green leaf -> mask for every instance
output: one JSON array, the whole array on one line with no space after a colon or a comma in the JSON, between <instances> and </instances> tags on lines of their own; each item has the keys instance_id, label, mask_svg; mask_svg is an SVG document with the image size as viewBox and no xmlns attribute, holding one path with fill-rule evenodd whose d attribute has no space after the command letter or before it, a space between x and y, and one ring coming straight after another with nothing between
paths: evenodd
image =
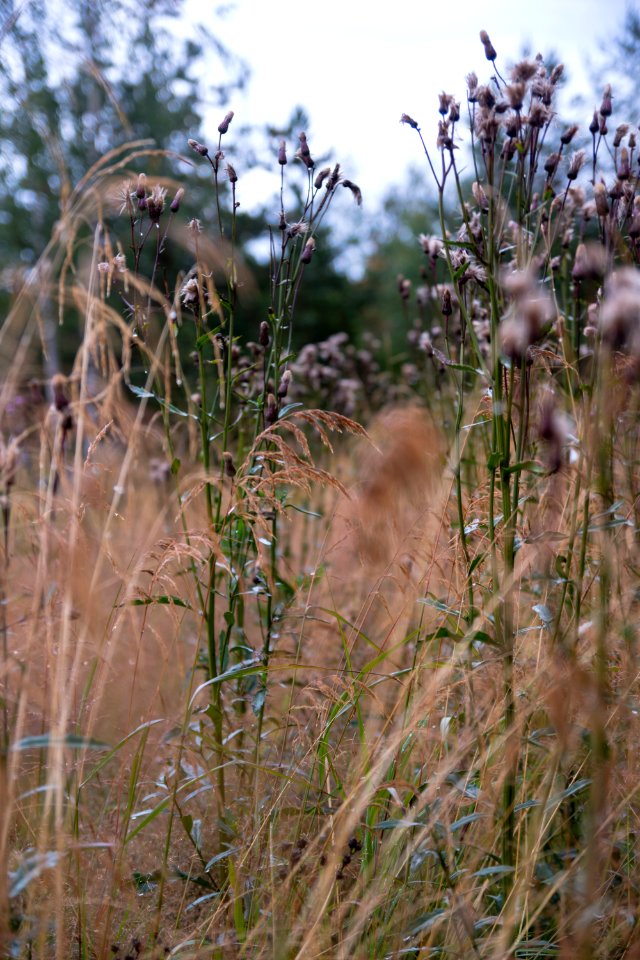
<instances>
[{"instance_id":1,"label":"green leaf","mask_svg":"<svg viewBox=\"0 0 640 960\"><path fill-rule=\"evenodd\" d=\"M129 389L134 395L140 399L158 399L156 395L144 388L138 387L132 384L128 384Z\"/></svg>"},{"instance_id":2,"label":"green leaf","mask_svg":"<svg viewBox=\"0 0 640 960\"><path fill-rule=\"evenodd\" d=\"M160 595L160 596L141 598L135 598L130 601L131 605L138 606L155 605L153 604L166 605L173 605L187 609L191 609L190 605L179 597L172 595Z\"/></svg>"},{"instance_id":3,"label":"green leaf","mask_svg":"<svg viewBox=\"0 0 640 960\"><path fill-rule=\"evenodd\" d=\"M157 724L164 722L162 719L155 719L143 723L136 728L117 743L96 765L79 786L80 790L93 779L122 747L138 734Z\"/></svg>"},{"instance_id":4,"label":"green leaf","mask_svg":"<svg viewBox=\"0 0 640 960\"><path fill-rule=\"evenodd\" d=\"M482 869L471 874L471 877L477 878L496 877L501 877L512 873L516 870L513 866L503 865L496 865L483 868Z\"/></svg>"},{"instance_id":5,"label":"green leaf","mask_svg":"<svg viewBox=\"0 0 640 960\"><path fill-rule=\"evenodd\" d=\"M585 778L576 781L564 790L552 797L550 803L558 803L565 799L583 791L592 784L592 779Z\"/></svg>"},{"instance_id":6,"label":"green leaf","mask_svg":"<svg viewBox=\"0 0 640 960\"><path fill-rule=\"evenodd\" d=\"M132 876L134 884L138 893L140 894L149 892L154 889L161 878L161 872L157 870L150 873L142 873L134 869Z\"/></svg>"},{"instance_id":7,"label":"green leaf","mask_svg":"<svg viewBox=\"0 0 640 960\"><path fill-rule=\"evenodd\" d=\"M46 870L53 869L58 864L59 854L55 851L40 852L29 849L15 871L9 871L9 897L14 898L26 888L32 880L37 879Z\"/></svg>"},{"instance_id":8,"label":"green leaf","mask_svg":"<svg viewBox=\"0 0 640 960\"><path fill-rule=\"evenodd\" d=\"M264 663L261 657L254 657L234 665L223 673L204 682L197 687L192 696L190 702L191 707L200 692L208 687L222 682L226 680L235 679L260 673L264 671Z\"/></svg>"},{"instance_id":9,"label":"green leaf","mask_svg":"<svg viewBox=\"0 0 640 960\"><path fill-rule=\"evenodd\" d=\"M181 463L180 459L176 457L172 461L170 471L173 476L177 475L181 467Z\"/></svg>"},{"instance_id":10,"label":"green leaf","mask_svg":"<svg viewBox=\"0 0 640 960\"><path fill-rule=\"evenodd\" d=\"M305 406L300 402L293 402L284 406L279 413L278 419L283 419L291 410Z\"/></svg>"},{"instance_id":11,"label":"green leaf","mask_svg":"<svg viewBox=\"0 0 640 960\"><path fill-rule=\"evenodd\" d=\"M230 847L212 857L205 865L205 872L209 872L212 867L226 858L232 856L240 850L240 847Z\"/></svg>"},{"instance_id":12,"label":"green leaf","mask_svg":"<svg viewBox=\"0 0 640 960\"><path fill-rule=\"evenodd\" d=\"M554 616L549 607L543 604L535 604L532 609L538 616L545 626L549 626L554 621Z\"/></svg>"},{"instance_id":13,"label":"green leaf","mask_svg":"<svg viewBox=\"0 0 640 960\"><path fill-rule=\"evenodd\" d=\"M419 821L402 819L388 819L372 825L372 829L385 830L405 828L425 827L424 823Z\"/></svg>"},{"instance_id":14,"label":"green leaf","mask_svg":"<svg viewBox=\"0 0 640 960\"><path fill-rule=\"evenodd\" d=\"M322 518L322 514L316 512L299 506L293 503L289 502L285 505L285 509L291 509L304 515L320 519Z\"/></svg>"},{"instance_id":15,"label":"green leaf","mask_svg":"<svg viewBox=\"0 0 640 960\"><path fill-rule=\"evenodd\" d=\"M126 837L124 843L127 844L145 828L150 823L160 814L166 809L170 802L171 796L166 796L156 807L149 811L138 815L143 817L136 826Z\"/></svg>"},{"instance_id":16,"label":"green leaf","mask_svg":"<svg viewBox=\"0 0 640 960\"><path fill-rule=\"evenodd\" d=\"M523 471L527 471L537 475L544 475L548 473L548 471L543 465L536 461L532 460L527 460L515 463L505 469L505 474L510 474Z\"/></svg>"},{"instance_id":17,"label":"green leaf","mask_svg":"<svg viewBox=\"0 0 640 960\"><path fill-rule=\"evenodd\" d=\"M444 915L447 911L443 908L439 908L421 916L415 924L415 925L411 927L406 937L413 937L426 930L430 929L438 919Z\"/></svg>"},{"instance_id":18,"label":"green leaf","mask_svg":"<svg viewBox=\"0 0 640 960\"><path fill-rule=\"evenodd\" d=\"M62 738L54 737L48 733L46 734L36 735L23 738L12 745L10 750L17 751L32 749L41 749L56 745L61 745L69 749L75 749L79 750L84 749L109 750L109 744L96 740L90 738L86 738L76 734L68 734Z\"/></svg>"},{"instance_id":19,"label":"green leaf","mask_svg":"<svg viewBox=\"0 0 640 960\"><path fill-rule=\"evenodd\" d=\"M462 611L455 609L436 599L431 597L421 598L416 602L433 607L441 612L445 613L458 619L462 619Z\"/></svg>"},{"instance_id":20,"label":"green leaf","mask_svg":"<svg viewBox=\"0 0 640 960\"><path fill-rule=\"evenodd\" d=\"M526 801L516 804L514 808L514 812L518 812L536 807L541 805L541 801L533 798Z\"/></svg>"},{"instance_id":21,"label":"green leaf","mask_svg":"<svg viewBox=\"0 0 640 960\"><path fill-rule=\"evenodd\" d=\"M488 645L496 647L500 646L496 639L484 631L478 630L474 630L469 636L469 641L473 643L477 642L484 643Z\"/></svg>"},{"instance_id":22,"label":"green leaf","mask_svg":"<svg viewBox=\"0 0 640 960\"><path fill-rule=\"evenodd\" d=\"M454 832L480 819L485 817L485 814L479 812L475 812L465 816L452 823L449 831Z\"/></svg>"}]
</instances>

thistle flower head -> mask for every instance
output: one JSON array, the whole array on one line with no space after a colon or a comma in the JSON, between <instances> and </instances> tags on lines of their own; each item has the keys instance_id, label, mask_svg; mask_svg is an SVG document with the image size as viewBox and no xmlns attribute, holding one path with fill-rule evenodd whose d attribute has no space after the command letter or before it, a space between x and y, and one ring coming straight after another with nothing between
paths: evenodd
<instances>
[{"instance_id":1,"label":"thistle flower head","mask_svg":"<svg viewBox=\"0 0 640 960\"><path fill-rule=\"evenodd\" d=\"M159 221L164 209L167 190L156 183L151 194L146 197L146 207L150 220L155 223Z\"/></svg>"},{"instance_id":2,"label":"thistle flower head","mask_svg":"<svg viewBox=\"0 0 640 960\"><path fill-rule=\"evenodd\" d=\"M537 74L539 64L534 60L526 58L514 64L510 72L511 80L515 83L525 84Z\"/></svg>"}]
</instances>

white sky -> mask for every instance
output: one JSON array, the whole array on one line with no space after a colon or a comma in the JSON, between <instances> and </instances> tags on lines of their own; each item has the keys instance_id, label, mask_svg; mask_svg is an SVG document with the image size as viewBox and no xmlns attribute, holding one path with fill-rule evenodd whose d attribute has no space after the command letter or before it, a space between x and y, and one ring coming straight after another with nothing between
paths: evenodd
<instances>
[{"instance_id":1,"label":"white sky","mask_svg":"<svg viewBox=\"0 0 640 960\"><path fill-rule=\"evenodd\" d=\"M370 210L390 186L403 184L409 164L421 164L420 145L414 132L398 123L403 111L418 119L427 138L437 123L437 94L444 89L464 102L466 73L474 69L482 82L491 73L477 34L486 28L498 53L497 64L503 75L509 63L519 57L526 43L532 54L554 51L567 67L571 93L590 93L588 61L598 59L599 44L620 32L627 4L622 0L491 0L482 4L471 0L390 0L386 3L361 0L338 0L322 5L305 0L235 0L225 18L214 22L215 33L250 64L252 75L247 90L230 104L239 123L285 125L295 105L301 104L311 117L307 133L312 154L331 152L331 159L342 162L344 173L359 184ZM264 196L265 181L257 171L240 182L243 205L251 207L254 197ZM590 119L589 110L571 111L576 120ZM202 5L192 0L195 19L203 14ZM216 128L203 132L213 142Z\"/></svg>"}]
</instances>

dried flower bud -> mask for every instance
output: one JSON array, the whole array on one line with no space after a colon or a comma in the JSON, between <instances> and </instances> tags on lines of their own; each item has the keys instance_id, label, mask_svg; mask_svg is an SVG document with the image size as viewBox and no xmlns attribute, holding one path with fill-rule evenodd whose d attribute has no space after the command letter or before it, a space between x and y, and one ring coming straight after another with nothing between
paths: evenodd
<instances>
[{"instance_id":1,"label":"dried flower bud","mask_svg":"<svg viewBox=\"0 0 640 960\"><path fill-rule=\"evenodd\" d=\"M617 178L609 188L608 193L609 197L613 200L619 200L623 195L623 183L619 180Z\"/></svg>"},{"instance_id":2,"label":"dried flower bud","mask_svg":"<svg viewBox=\"0 0 640 960\"><path fill-rule=\"evenodd\" d=\"M588 280L599 280L604 276L606 269L606 251L600 245L592 244L587 245L580 243L576 249L574 263L572 270L572 277L575 281Z\"/></svg>"},{"instance_id":3,"label":"dried flower bud","mask_svg":"<svg viewBox=\"0 0 640 960\"><path fill-rule=\"evenodd\" d=\"M558 63L552 70L550 77L550 82L555 86L563 75L564 71L564 64Z\"/></svg>"},{"instance_id":4,"label":"dried flower bud","mask_svg":"<svg viewBox=\"0 0 640 960\"><path fill-rule=\"evenodd\" d=\"M7 445L1 436L0 439L0 483L4 496L9 494L11 488L15 483L19 454L20 450L18 440L12 437ZM4 501L2 505L6 507Z\"/></svg>"},{"instance_id":5,"label":"dried flower bud","mask_svg":"<svg viewBox=\"0 0 640 960\"><path fill-rule=\"evenodd\" d=\"M156 184L153 189L152 193L146 199L147 212L152 222L157 223L159 221L164 209L166 193L166 188L162 188L160 185Z\"/></svg>"},{"instance_id":6,"label":"dried flower bud","mask_svg":"<svg viewBox=\"0 0 640 960\"><path fill-rule=\"evenodd\" d=\"M418 129L418 123L406 113L402 113L400 120L401 123L409 125L412 129Z\"/></svg>"},{"instance_id":7,"label":"dried flower bud","mask_svg":"<svg viewBox=\"0 0 640 960\"><path fill-rule=\"evenodd\" d=\"M218 126L218 131L222 136L228 132L229 126L234 116L234 111L229 111L225 116L221 123Z\"/></svg>"},{"instance_id":8,"label":"dried flower bud","mask_svg":"<svg viewBox=\"0 0 640 960\"><path fill-rule=\"evenodd\" d=\"M599 129L600 123L598 114L597 110L594 110L593 116L591 121L589 125L589 131L595 136Z\"/></svg>"},{"instance_id":9,"label":"dried flower bud","mask_svg":"<svg viewBox=\"0 0 640 960\"><path fill-rule=\"evenodd\" d=\"M489 200L482 186L478 181L474 181L472 185L472 193L476 203L482 211L488 211L489 207Z\"/></svg>"},{"instance_id":10,"label":"dried flower bud","mask_svg":"<svg viewBox=\"0 0 640 960\"><path fill-rule=\"evenodd\" d=\"M312 160L307 140L306 133L302 132L299 135L300 146L296 154L297 157L302 160L307 169L312 169L315 165L314 161Z\"/></svg>"},{"instance_id":11,"label":"dried flower bud","mask_svg":"<svg viewBox=\"0 0 640 960\"><path fill-rule=\"evenodd\" d=\"M280 141L278 153L278 163L282 166L287 164L286 146L286 142L284 139Z\"/></svg>"},{"instance_id":12,"label":"dried flower bud","mask_svg":"<svg viewBox=\"0 0 640 960\"><path fill-rule=\"evenodd\" d=\"M270 391L267 395L264 407L264 418L265 424L270 425L274 424L278 418L278 405L275 396Z\"/></svg>"},{"instance_id":13,"label":"dried flower bud","mask_svg":"<svg viewBox=\"0 0 640 960\"><path fill-rule=\"evenodd\" d=\"M517 82L526 83L534 77L538 73L539 65L536 61L525 59L515 64L511 71L511 77L512 81Z\"/></svg>"},{"instance_id":14,"label":"dried flower bud","mask_svg":"<svg viewBox=\"0 0 640 960\"><path fill-rule=\"evenodd\" d=\"M594 187L594 191L596 210L597 213L600 218L607 218L609 211L606 188L603 183L596 183Z\"/></svg>"},{"instance_id":15,"label":"dried flower bud","mask_svg":"<svg viewBox=\"0 0 640 960\"><path fill-rule=\"evenodd\" d=\"M609 117L612 113L612 88L610 84L607 84L604 89L603 96L599 111L602 117Z\"/></svg>"},{"instance_id":16,"label":"dried flower bud","mask_svg":"<svg viewBox=\"0 0 640 960\"><path fill-rule=\"evenodd\" d=\"M492 89L488 85L478 86L476 93L477 101L481 106L487 110L490 110L494 108L496 104L496 98Z\"/></svg>"},{"instance_id":17,"label":"dried flower bud","mask_svg":"<svg viewBox=\"0 0 640 960\"><path fill-rule=\"evenodd\" d=\"M110 265L107 261L102 261L97 264L98 273L107 274L110 269Z\"/></svg>"},{"instance_id":18,"label":"dried flower bud","mask_svg":"<svg viewBox=\"0 0 640 960\"><path fill-rule=\"evenodd\" d=\"M283 372L278 388L277 393L278 398L282 399L287 396L288 391L290 384L292 380L292 375L291 370L288 369Z\"/></svg>"},{"instance_id":19,"label":"dried flower bud","mask_svg":"<svg viewBox=\"0 0 640 960\"><path fill-rule=\"evenodd\" d=\"M144 199L146 195L146 176L144 173L140 173L138 177L137 185L136 189L135 194L138 199Z\"/></svg>"},{"instance_id":20,"label":"dried flower bud","mask_svg":"<svg viewBox=\"0 0 640 960\"><path fill-rule=\"evenodd\" d=\"M555 175L561 156L559 152L555 152L550 154L546 160L544 166L544 168L550 179Z\"/></svg>"},{"instance_id":21,"label":"dried flower bud","mask_svg":"<svg viewBox=\"0 0 640 960\"><path fill-rule=\"evenodd\" d=\"M600 323L603 339L613 350L623 349L633 337L637 342L637 332L640 327L640 271L632 267L624 267L610 274L605 285L603 301L600 313Z\"/></svg>"},{"instance_id":22,"label":"dried flower bud","mask_svg":"<svg viewBox=\"0 0 640 960\"><path fill-rule=\"evenodd\" d=\"M444 317L448 317L452 315L453 311L451 294L448 288L444 288L442 295L441 306L441 311Z\"/></svg>"},{"instance_id":23,"label":"dried flower bud","mask_svg":"<svg viewBox=\"0 0 640 960\"><path fill-rule=\"evenodd\" d=\"M397 288L400 295L403 300L408 300L410 296L412 283L401 274L399 274L397 278Z\"/></svg>"},{"instance_id":24,"label":"dried flower bud","mask_svg":"<svg viewBox=\"0 0 640 960\"><path fill-rule=\"evenodd\" d=\"M537 101L532 104L527 120L530 127L540 129L549 121L550 117L549 111L543 102L537 102Z\"/></svg>"},{"instance_id":25,"label":"dried flower bud","mask_svg":"<svg viewBox=\"0 0 640 960\"><path fill-rule=\"evenodd\" d=\"M354 183L348 179L344 179L342 182L342 186L350 190L352 194L357 205L360 206L362 205L362 194L360 188Z\"/></svg>"},{"instance_id":26,"label":"dried flower bud","mask_svg":"<svg viewBox=\"0 0 640 960\"><path fill-rule=\"evenodd\" d=\"M506 92L509 103L512 109L519 111L523 106L525 91L525 87L523 83L519 82L507 87Z\"/></svg>"},{"instance_id":27,"label":"dried flower bud","mask_svg":"<svg viewBox=\"0 0 640 960\"><path fill-rule=\"evenodd\" d=\"M126 273L126 256L122 253L117 253L113 258L112 262L112 266L115 272L122 274Z\"/></svg>"},{"instance_id":28,"label":"dried flower bud","mask_svg":"<svg viewBox=\"0 0 640 960\"><path fill-rule=\"evenodd\" d=\"M490 61L494 61L497 57L497 53L490 40L488 33L483 29L480 33L480 39L483 45L486 58Z\"/></svg>"},{"instance_id":29,"label":"dried flower bud","mask_svg":"<svg viewBox=\"0 0 640 960\"><path fill-rule=\"evenodd\" d=\"M56 374L52 377L51 384L51 388L53 396L53 405L57 411L64 411L69 405L69 400L66 393L67 381L65 377L61 374Z\"/></svg>"},{"instance_id":30,"label":"dried flower bud","mask_svg":"<svg viewBox=\"0 0 640 960\"><path fill-rule=\"evenodd\" d=\"M448 122L444 121L440 121L438 125L437 148L444 150L453 150L453 141L450 135Z\"/></svg>"},{"instance_id":31,"label":"dried flower bud","mask_svg":"<svg viewBox=\"0 0 640 960\"><path fill-rule=\"evenodd\" d=\"M578 130L578 125L572 125L560 136L560 141L562 145L568 145L573 139Z\"/></svg>"},{"instance_id":32,"label":"dried flower bud","mask_svg":"<svg viewBox=\"0 0 640 960\"><path fill-rule=\"evenodd\" d=\"M434 351L432 342L430 334L425 331L420 334L418 343L419 349L426 353L427 356L433 356Z\"/></svg>"},{"instance_id":33,"label":"dried flower bud","mask_svg":"<svg viewBox=\"0 0 640 960\"><path fill-rule=\"evenodd\" d=\"M301 263L306 264L310 264L316 246L316 242L313 237L309 237L304 246L301 256Z\"/></svg>"},{"instance_id":34,"label":"dried flower bud","mask_svg":"<svg viewBox=\"0 0 640 960\"><path fill-rule=\"evenodd\" d=\"M227 175L230 183L234 184L238 181L238 177L234 167L229 163L226 166Z\"/></svg>"},{"instance_id":35,"label":"dried flower bud","mask_svg":"<svg viewBox=\"0 0 640 960\"><path fill-rule=\"evenodd\" d=\"M299 221L288 226L288 237L292 239L301 234L305 234L308 229L308 224L304 221Z\"/></svg>"},{"instance_id":36,"label":"dried flower bud","mask_svg":"<svg viewBox=\"0 0 640 960\"><path fill-rule=\"evenodd\" d=\"M421 245L423 251L430 259L432 266L434 266L443 248L443 243L439 238L431 235L420 234L418 239Z\"/></svg>"},{"instance_id":37,"label":"dried flower bud","mask_svg":"<svg viewBox=\"0 0 640 960\"><path fill-rule=\"evenodd\" d=\"M185 281L181 289L181 297L184 307L190 309L195 313L198 312L200 301L200 290L198 281L194 276Z\"/></svg>"},{"instance_id":38,"label":"dried flower bud","mask_svg":"<svg viewBox=\"0 0 640 960\"><path fill-rule=\"evenodd\" d=\"M454 98L450 95L443 92L438 95L439 99L439 112L443 117L448 112L451 101Z\"/></svg>"},{"instance_id":39,"label":"dried flower bud","mask_svg":"<svg viewBox=\"0 0 640 960\"><path fill-rule=\"evenodd\" d=\"M566 417L557 407L553 397L547 397L543 403L540 413L537 432L545 447L545 454L544 458L550 473L556 473L562 465L564 458L564 453L570 433L570 425Z\"/></svg>"},{"instance_id":40,"label":"dried flower bud","mask_svg":"<svg viewBox=\"0 0 640 960\"><path fill-rule=\"evenodd\" d=\"M336 187L340 180L340 165L338 162L334 167L329 177L326 182L326 189L329 193Z\"/></svg>"},{"instance_id":41,"label":"dried flower bud","mask_svg":"<svg viewBox=\"0 0 640 960\"><path fill-rule=\"evenodd\" d=\"M613 143L613 148L618 148L624 138L627 134L629 130L629 124L623 123L618 125L616 129L614 138Z\"/></svg>"},{"instance_id":42,"label":"dried flower bud","mask_svg":"<svg viewBox=\"0 0 640 960\"><path fill-rule=\"evenodd\" d=\"M632 239L637 240L640 236L640 213L636 213L633 217L630 224L629 229L629 235Z\"/></svg>"},{"instance_id":43,"label":"dried flower bud","mask_svg":"<svg viewBox=\"0 0 640 960\"><path fill-rule=\"evenodd\" d=\"M172 202L171 201L170 209L172 213L177 213L180 208L181 202L184 196L185 191L182 187L178 189Z\"/></svg>"},{"instance_id":44,"label":"dried flower bud","mask_svg":"<svg viewBox=\"0 0 640 960\"><path fill-rule=\"evenodd\" d=\"M236 473L236 469L233 462L233 458L231 453L227 451L223 452L224 470L226 476L230 478L235 477Z\"/></svg>"},{"instance_id":45,"label":"dried flower bud","mask_svg":"<svg viewBox=\"0 0 640 960\"><path fill-rule=\"evenodd\" d=\"M467 89L467 100L472 103L477 101L478 78L474 71L466 75Z\"/></svg>"},{"instance_id":46,"label":"dried flower bud","mask_svg":"<svg viewBox=\"0 0 640 960\"><path fill-rule=\"evenodd\" d=\"M572 155L567 173L567 176L570 181L574 181L577 177L585 161L585 150L578 150Z\"/></svg>"},{"instance_id":47,"label":"dried flower bud","mask_svg":"<svg viewBox=\"0 0 640 960\"><path fill-rule=\"evenodd\" d=\"M320 188L331 172L331 167L327 166L322 169L316 176L314 182L314 187L319 190Z\"/></svg>"},{"instance_id":48,"label":"dried flower bud","mask_svg":"<svg viewBox=\"0 0 640 960\"><path fill-rule=\"evenodd\" d=\"M626 147L622 147L620 153L620 157L617 170L618 179L622 181L630 179L630 166L629 153Z\"/></svg>"},{"instance_id":49,"label":"dried flower bud","mask_svg":"<svg viewBox=\"0 0 640 960\"><path fill-rule=\"evenodd\" d=\"M516 148L516 142L512 137L504 142L501 152L501 158L506 162L510 162L513 158L515 154Z\"/></svg>"},{"instance_id":50,"label":"dried flower bud","mask_svg":"<svg viewBox=\"0 0 640 960\"><path fill-rule=\"evenodd\" d=\"M199 154L204 157L208 156L209 152L208 147L194 139L189 139L188 144L193 150Z\"/></svg>"},{"instance_id":51,"label":"dried flower bud","mask_svg":"<svg viewBox=\"0 0 640 960\"><path fill-rule=\"evenodd\" d=\"M265 348L268 347L270 340L270 330L268 322L263 320L260 324L259 333L259 342L261 346Z\"/></svg>"}]
</instances>

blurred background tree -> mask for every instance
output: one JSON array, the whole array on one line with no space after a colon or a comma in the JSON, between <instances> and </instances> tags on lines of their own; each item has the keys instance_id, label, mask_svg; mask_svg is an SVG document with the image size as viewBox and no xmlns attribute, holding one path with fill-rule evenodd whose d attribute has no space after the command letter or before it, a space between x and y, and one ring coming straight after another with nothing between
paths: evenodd
<instances>
[{"instance_id":1,"label":"blurred background tree","mask_svg":"<svg viewBox=\"0 0 640 960\"><path fill-rule=\"evenodd\" d=\"M187 141L191 136L214 144L218 114L233 106L233 94L248 82L249 68L216 39L211 27L189 21L182 0L78 0L68 5L0 0L0 92L3 104L0 121L0 311L1 323L40 259L70 201L74 187L94 164L115 148L141 139L167 153L139 158L135 172L176 179L187 188L180 216L182 223L195 216L213 233L215 207L210 168L188 150ZM362 302L362 290L353 285L332 233L324 227L298 303L296 328L298 343L344 329L354 332ZM238 331L254 338L268 306L268 273L264 246L251 242L265 235L265 224L277 225L277 207L267 195L258 210L247 211L243 205L238 212L238 242L254 280L244 293ZM247 131L237 116L225 141L227 157L235 162L241 179L248 165L276 166L278 138L288 138L292 155L300 132L310 121L301 110L294 112L286 129ZM69 367L80 335L67 323L59 333L54 298L41 296L38 304L40 333L47 344L46 376ZM57 265L41 260L37 285L55 287ZM77 245L93 243L91 223L73 241ZM222 7L209 14L209 24L225 14ZM307 181L301 169L298 179L302 191ZM193 167L179 161L178 154L187 155ZM185 260L171 267L188 269L191 263ZM168 254L180 258L179 249ZM352 203L345 191L344 204Z\"/></svg>"},{"instance_id":2,"label":"blurred background tree","mask_svg":"<svg viewBox=\"0 0 640 960\"><path fill-rule=\"evenodd\" d=\"M0 79L3 109L0 115L0 280L0 312L5 317L11 301L46 248L78 182L104 154L130 141L148 139L153 146L177 153L185 151L187 138L200 130L205 109L228 102L228 98L247 81L248 69L202 25L198 24L191 37L183 36L182 0L110 0L78 0L70 5L54 5L37 0L28 4L11 0L2 4ZM41 307L49 354L49 374L60 366L51 319L52 303L42 298ZM143 162L140 167L153 176L174 176L185 173L172 158L158 155ZM205 82L200 70L206 57Z\"/></svg>"}]
</instances>

